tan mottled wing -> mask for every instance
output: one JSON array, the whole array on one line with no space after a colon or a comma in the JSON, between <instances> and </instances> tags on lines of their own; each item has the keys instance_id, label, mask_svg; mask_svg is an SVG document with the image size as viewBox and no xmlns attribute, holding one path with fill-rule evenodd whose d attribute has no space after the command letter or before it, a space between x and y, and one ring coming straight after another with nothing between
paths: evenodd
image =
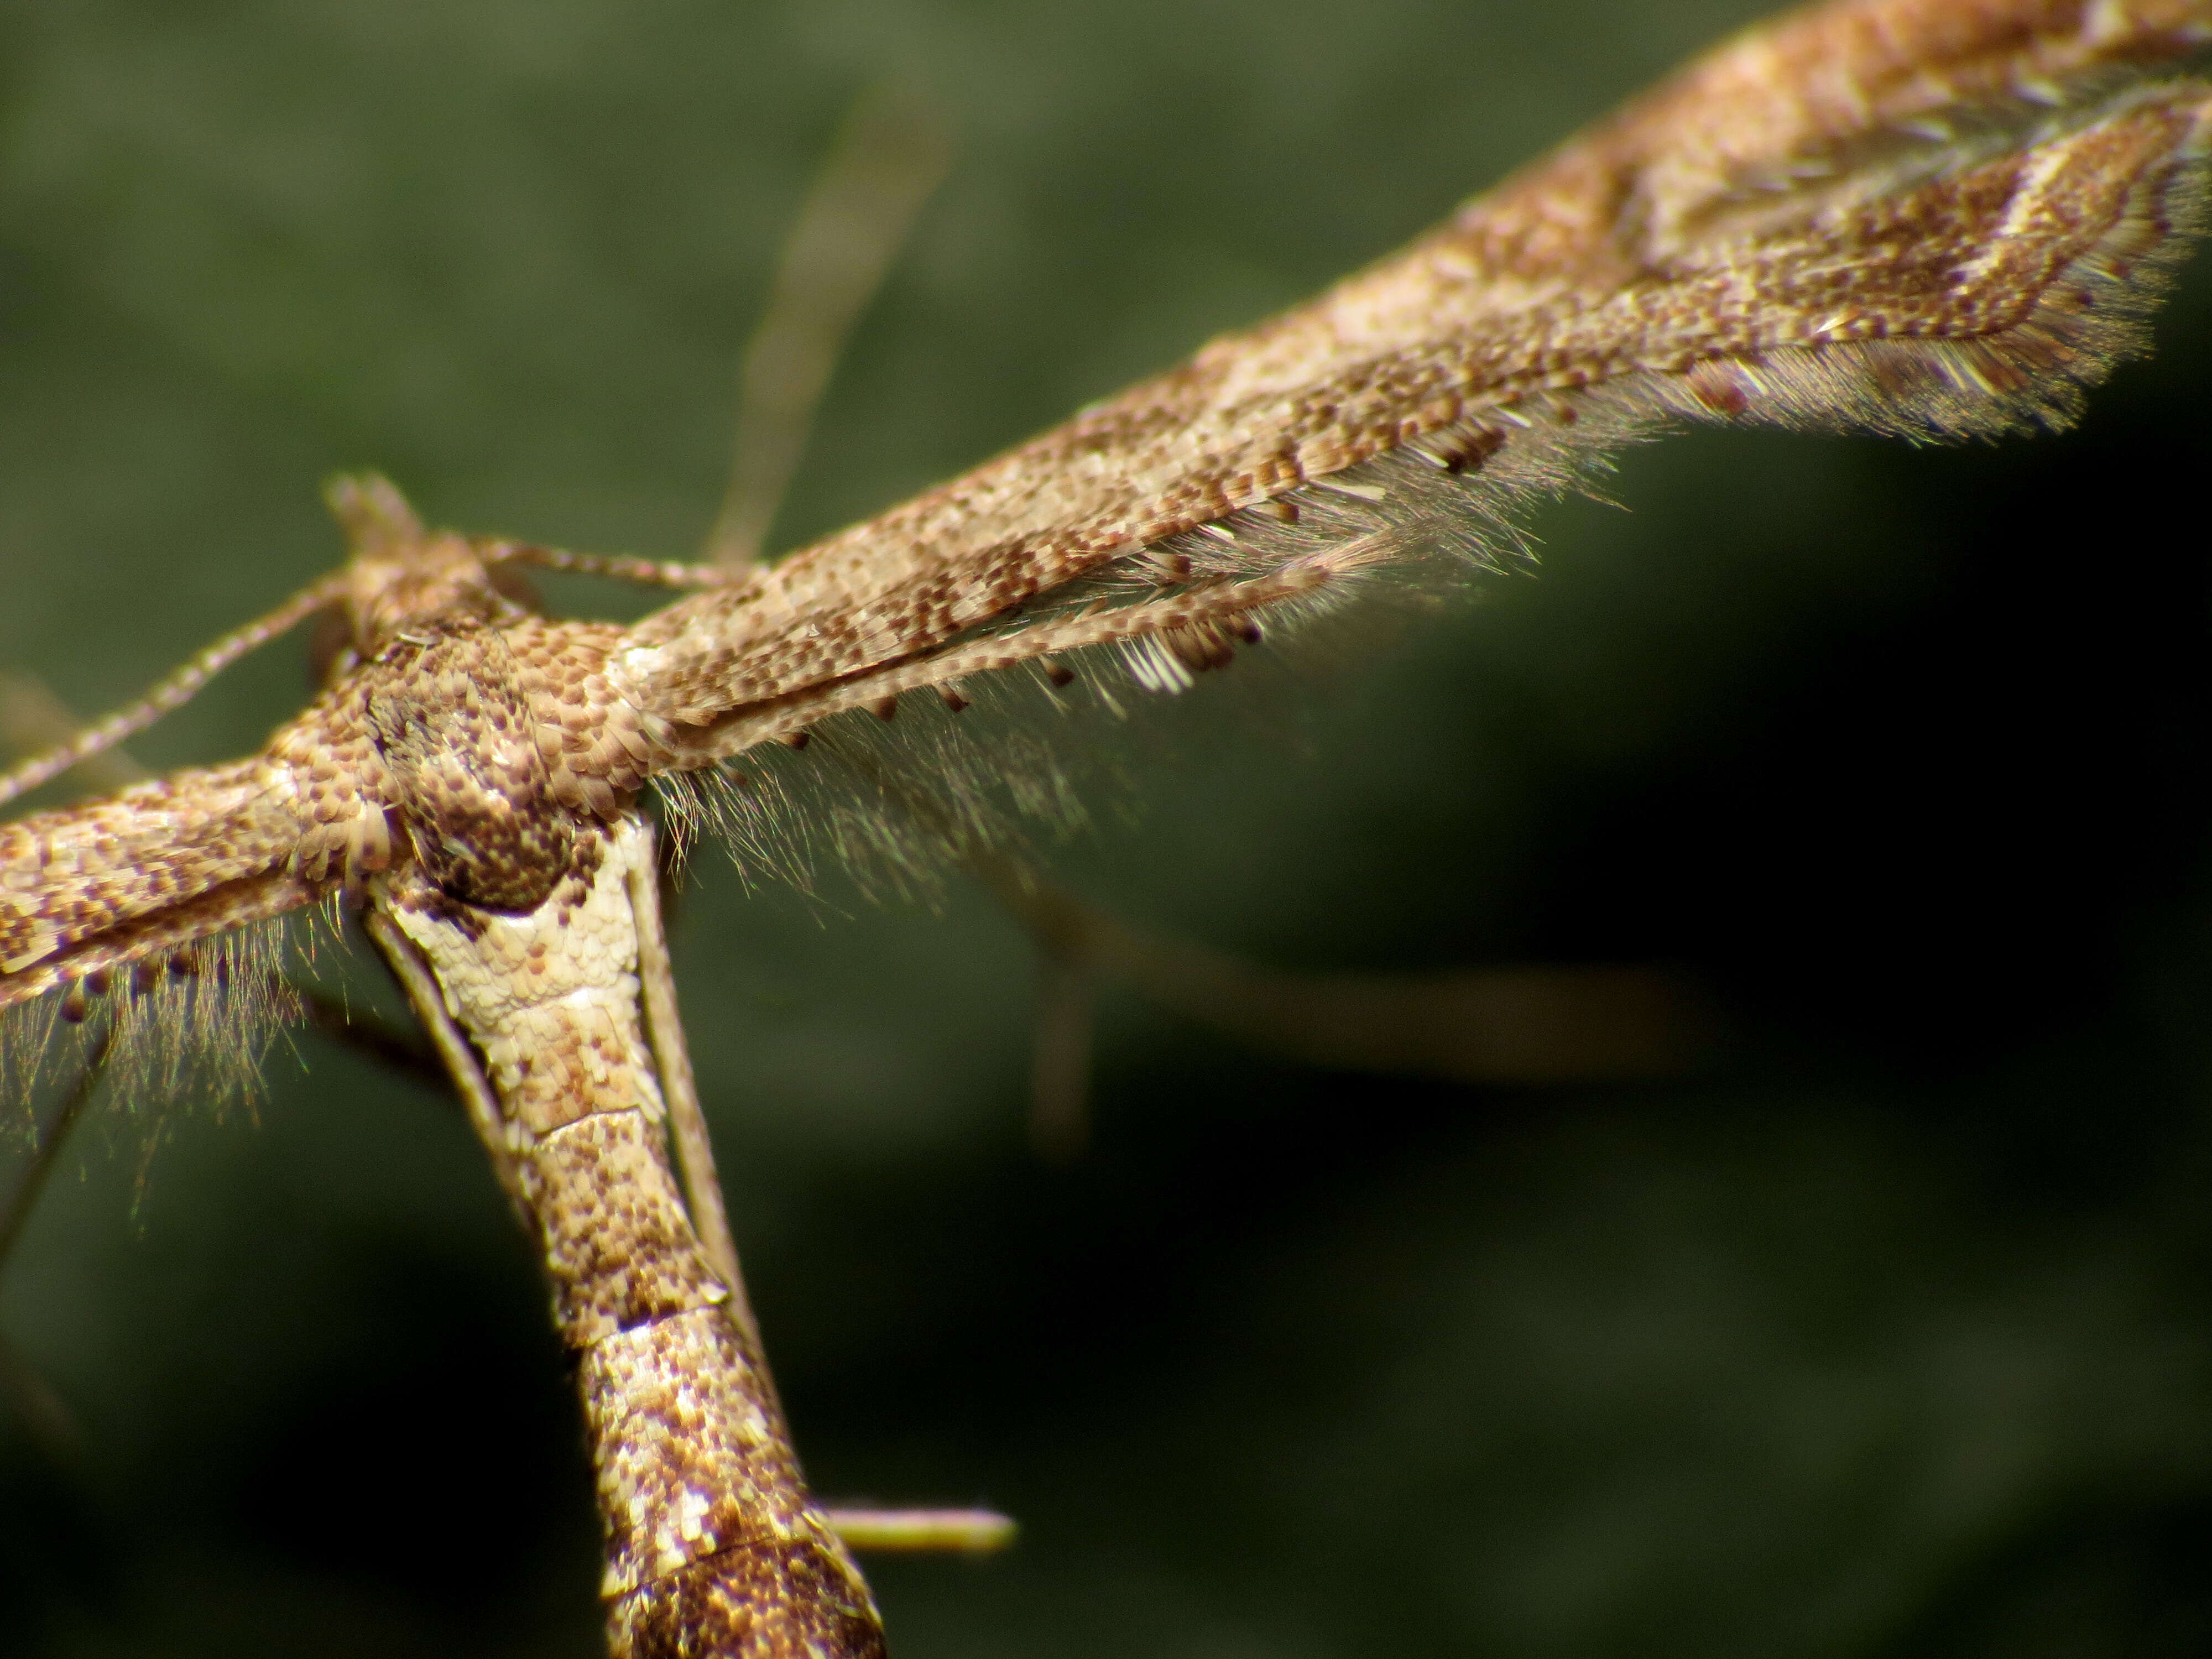
<instances>
[{"instance_id":1,"label":"tan mottled wing","mask_svg":"<svg viewBox=\"0 0 2212 1659\"><path fill-rule=\"evenodd\" d=\"M725 753L883 695L1054 650L1197 629L1200 665L1216 648L1205 627L1323 590L1382 557L1479 533L1530 489L1557 489L1602 447L1673 418L1736 418L1954 435L2063 419L2083 384L2138 341L2132 325L2195 216L2212 87L2142 80L2203 43L2212 5L1864 0L1808 9L1738 37L1608 121L1476 200L1408 250L929 493L798 553L742 586L695 596L640 623L621 662L632 699L701 752ZM1226 532L1188 552L1161 545L1204 526ZM1328 544L1367 553L1332 565ZM1305 535L1276 532L1295 514Z\"/></svg>"},{"instance_id":2,"label":"tan mottled wing","mask_svg":"<svg viewBox=\"0 0 2212 1659\"><path fill-rule=\"evenodd\" d=\"M289 769L263 757L216 768L182 771L103 799L0 824L0 1008L35 997L64 981L114 969L303 904L313 896L289 873L288 865L301 830L289 803Z\"/></svg>"}]
</instances>

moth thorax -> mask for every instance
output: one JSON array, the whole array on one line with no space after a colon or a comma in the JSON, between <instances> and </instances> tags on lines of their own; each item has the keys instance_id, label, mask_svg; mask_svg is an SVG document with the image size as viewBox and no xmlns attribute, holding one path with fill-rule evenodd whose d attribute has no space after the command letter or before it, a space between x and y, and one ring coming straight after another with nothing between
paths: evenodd
<instances>
[{"instance_id":1,"label":"moth thorax","mask_svg":"<svg viewBox=\"0 0 2212 1659\"><path fill-rule=\"evenodd\" d=\"M519 608L498 591L482 561L464 538L447 534L425 538L385 556L356 555L349 568L350 592L346 603L354 649L362 659L372 657L398 639L438 625L504 621L519 613Z\"/></svg>"},{"instance_id":2,"label":"moth thorax","mask_svg":"<svg viewBox=\"0 0 2212 1659\"><path fill-rule=\"evenodd\" d=\"M495 629L468 626L442 630L423 644L396 644L362 672L374 677L366 700L371 729L388 771L392 794L424 871L448 896L480 908L511 912L535 910L568 871L574 855L574 822L552 793L526 698L511 677L511 658Z\"/></svg>"}]
</instances>

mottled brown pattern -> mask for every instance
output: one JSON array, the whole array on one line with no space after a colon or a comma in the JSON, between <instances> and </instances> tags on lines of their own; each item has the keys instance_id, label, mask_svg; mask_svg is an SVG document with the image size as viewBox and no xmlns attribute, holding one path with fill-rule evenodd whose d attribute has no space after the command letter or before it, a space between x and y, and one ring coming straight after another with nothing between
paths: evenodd
<instances>
[{"instance_id":1,"label":"mottled brown pattern","mask_svg":"<svg viewBox=\"0 0 2212 1659\"><path fill-rule=\"evenodd\" d=\"M380 878L373 894L421 952L493 1085L526 1216L538 1232L562 1339L575 1353L608 1548L605 1583L615 1653L853 1654L880 1651L880 1630L862 1579L808 1498L764 1364L729 1316L729 1292L708 1264L665 1160L662 1099L642 1031L630 881L652 869L649 829L628 817L606 828L577 823L569 868L550 881L550 896L532 914L456 915L452 900L416 872ZM728 1645L707 1645L694 1616L722 1620Z\"/></svg>"},{"instance_id":2,"label":"mottled brown pattern","mask_svg":"<svg viewBox=\"0 0 2212 1659\"><path fill-rule=\"evenodd\" d=\"M669 1590L627 1597L616 1603L609 1637L616 1659L700 1659L701 1656L745 1656L747 1659L878 1659L887 1651L882 1626L842 1546L832 1540L742 1545L682 1571Z\"/></svg>"},{"instance_id":3,"label":"mottled brown pattern","mask_svg":"<svg viewBox=\"0 0 2212 1659\"><path fill-rule=\"evenodd\" d=\"M286 811L273 769L266 761L252 760L216 769L189 770L132 787L107 799L0 825L0 988L9 988L22 971L94 939L283 865L300 831ZM0 1006L12 1000L0 988Z\"/></svg>"},{"instance_id":4,"label":"mottled brown pattern","mask_svg":"<svg viewBox=\"0 0 2212 1659\"><path fill-rule=\"evenodd\" d=\"M459 623L440 622L431 640L368 636L375 652L274 735L264 756L220 768L184 770L104 799L0 824L0 1009L39 994L69 978L135 960L178 941L177 917L187 909L210 920L200 934L296 908L342 885L354 891L411 850L456 897L506 909L532 908L544 890L532 883L562 865L566 817L533 808L542 800L602 820L614 814L667 752L644 736L647 721L616 697L603 669L623 630L611 623L557 623L518 613L495 629L465 612ZM240 896L233 908L206 902L222 887ZM434 592L448 596L462 583L449 568ZM489 576L472 562L475 582L489 592ZM456 538L433 550L449 562ZM406 617L385 606L388 628Z\"/></svg>"},{"instance_id":5,"label":"mottled brown pattern","mask_svg":"<svg viewBox=\"0 0 2212 1659\"><path fill-rule=\"evenodd\" d=\"M721 1302L728 1294L702 1256L663 1152L661 1125L641 1109L589 1115L550 1133L530 1146L519 1166L523 1190L532 1212L546 1220L541 1234L544 1262L555 1293L555 1319L566 1340L579 1347L655 1319Z\"/></svg>"},{"instance_id":6,"label":"mottled brown pattern","mask_svg":"<svg viewBox=\"0 0 2212 1659\"><path fill-rule=\"evenodd\" d=\"M222 884L110 926L6 978L0 1003L26 1002L58 989L97 988L101 976L156 965L179 949L287 914L304 901L301 889L280 871Z\"/></svg>"},{"instance_id":7,"label":"mottled brown pattern","mask_svg":"<svg viewBox=\"0 0 2212 1659\"><path fill-rule=\"evenodd\" d=\"M1705 362L1869 339L1989 337L2020 323L2063 271L2118 227L2130 186L2197 142L2205 89L2188 85L2087 135L2037 143L2067 118L2045 106L2114 65L2176 54L2204 38L2203 5L1889 3L1818 7L1741 38L1616 118L1474 203L1413 247L1260 328L1213 342L1181 368L1140 385L950 483L794 556L737 590L702 593L641 624L623 661L643 708L690 723L915 652L1115 557L1544 389L1583 387L1641 374L1684 374ZM1985 164L1959 176L1943 166L1951 148L1905 133L1901 123L1978 112L1990 105L2014 118ZM2061 367L2078 376L2098 372L2095 355Z\"/></svg>"},{"instance_id":8,"label":"mottled brown pattern","mask_svg":"<svg viewBox=\"0 0 2212 1659\"><path fill-rule=\"evenodd\" d=\"M1510 185L1401 256L1274 323L1211 345L1183 368L1138 387L933 494L799 554L742 586L702 594L645 620L611 659L613 682L685 760L730 754L905 690L1104 641L1221 623L1439 542L1435 520L1506 514L1531 492L1559 488L1579 462L1640 429L1683 416L1963 434L2065 419L2082 384L2138 342L2130 320L2181 231L2195 224L2208 118L2207 90L2192 82L2041 115L1975 166L1902 167L1901 183L1802 189L1751 234L1697 243L1641 238L1628 275L1621 228L1606 245L1604 283L1521 283L1486 269L1469 252L1521 199ZM1336 514L1334 548L1318 548L1264 514L1268 507ZM1236 554L1157 556L1208 520L1235 532ZM1126 588L1119 617L1102 616L1095 584L1118 577ZM1455 501L1419 473L1437 468L1472 476ZM927 549L926 570L905 574L902 550ZM1059 608L1070 592L1088 596L1078 615Z\"/></svg>"},{"instance_id":9,"label":"mottled brown pattern","mask_svg":"<svg viewBox=\"0 0 2212 1659\"><path fill-rule=\"evenodd\" d=\"M556 809L527 699L514 682L507 645L495 629L471 623L434 633L422 643L398 644L384 656L379 687L366 699L368 723L403 811L413 848L428 878L457 901L495 911L530 911L543 903L568 865L574 840L568 815Z\"/></svg>"},{"instance_id":10,"label":"mottled brown pattern","mask_svg":"<svg viewBox=\"0 0 2212 1659\"><path fill-rule=\"evenodd\" d=\"M0 827L0 1008L158 960L194 940L330 896L371 903L515 1196L544 1246L557 1323L577 1359L607 1532L611 1638L617 1655L878 1655L883 1640L865 1584L807 1498L764 1363L700 1249L665 1162L664 1104L639 1016L635 894L653 879L635 794L651 776L702 766L835 716L890 717L903 692L934 687L957 711L962 680L1022 665L1064 685L1060 653L1117 652L1139 685L1165 690L1385 569L1442 548L1493 562L1495 524L1621 439L1672 420L1749 420L1950 436L2062 421L2116 356L2141 345L2136 323L2200 212L2212 86L2152 79L2212 40L2212 0L1839 0L1747 33L1460 211L1402 252L929 493L732 584L702 575L707 590L629 628L531 615L510 568L562 556L425 530L388 484L356 479L333 492L354 550L341 580L289 603L341 595L344 632L327 691L252 757ZM228 660L224 646L144 706Z\"/></svg>"},{"instance_id":11,"label":"mottled brown pattern","mask_svg":"<svg viewBox=\"0 0 2212 1659\"><path fill-rule=\"evenodd\" d=\"M603 821L648 776L799 735L811 721L1050 653L1170 634L1200 639L1269 606L1327 599L1375 566L1446 538L1436 521L1565 483L1578 459L1651 422L1682 416L1966 432L2064 416L2078 386L2135 343L2127 319L2196 211L2209 94L2197 82L2130 90L2112 76L2193 51L2212 16L2206 4L1859 3L1816 8L1747 34L1462 211L1407 251L931 493L756 574L671 606L631 629L527 617L499 586L499 562L524 550L425 532L387 485L356 483L336 498L356 545L349 580L356 671L273 739L263 761L151 785L107 804L29 819L0 840L0 1006L61 983L70 949L106 932L102 960L131 960L135 918L221 883L256 879L255 915L364 883L416 848L454 894L526 908L538 893L498 884L516 837L555 833L526 810L533 792ZM464 633L510 658L503 696L521 700L544 779L523 756L456 746L446 788L408 765L405 669L415 661L423 708L474 676L440 670ZM1216 520L1241 538L1235 558L1161 560L1158 548ZM1411 477L1370 471L1399 455L1472 477L1460 506ZM466 704L447 710L492 742L516 710ZM434 615L455 638L439 647L395 640L400 622ZM1337 524L1334 544L1299 540L1270 507ZM1379 504L1316 493L1346 477Z\"/></svg>"},{"instance_id":12,"label":"mottled brown pattern","mask_svg":"<svg viewBox=\"0 0 2212 1659\"><path fill-rule=\"evenodd\" d=\"M653 878L651 831L628 807L653 752L635 715L613 708L600 667L618 629L553 624L518 611L467 542L423 532L389 488L372 482L340 491L336 503L355 536L347 611L351 641L331 690L276 735L267 758L144 786L107 802L34 817L0 831L0 939L8 950L6 989L26 995L285 908L343 883L388 915L436 989L425 1017L458 1028L448 1061L478 1079L471 1097L495 1103L479 1123L540 1246L562 1340L577 1353L588 1430L606 1502L611 1628L619 1650L690 1652L879 1652L881 1636L863 1582L807 1498L763 1363L731 1319L731 1291L707 1261L666 1163L663 1103L641 1021L634 888ZM728 1647L674 1637L691 1610L728 1628Z\"/></svg>"},{"instance_id":13,"label":"mottled brown pattern","mask_svg":"<svg viewBox=\"0 0 2212 1659\"><path fill-rule=\"evenodd\" d=\"M584 1362L583 1383L604 1512L610 1518L607 1594L624 1594L678 1571L686 1564L749 1542L806 1542L833 1548L835 1541L805 1498L779 1410L765 1385L765 1370L718 1309L697 1310L608 1339L593 1348Z\"/></svg>"}]
</instances>

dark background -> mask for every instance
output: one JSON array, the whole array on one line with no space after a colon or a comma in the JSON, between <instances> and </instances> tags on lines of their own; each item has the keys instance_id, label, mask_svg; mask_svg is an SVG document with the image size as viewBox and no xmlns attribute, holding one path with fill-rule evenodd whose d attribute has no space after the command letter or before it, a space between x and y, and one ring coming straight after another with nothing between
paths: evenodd
<instances>
[{"instance_id":1,"label":"dark background","mask_svg":"<svg viewBox=\"0 0 2212 1659\"><path fill-rule=\"evenodd\" d=\"M1608 507L1574 501L1539 514L1544 567L1424 617L1345 629L1279 672L1235 673L1188 702L1134 799L1054 857L1061 878L1122 916L1280 967L1356 971L1589 960L1684 963L1717 988L1735 1036L1706 1075L1672 1085L1490 1090L1312 1072L1113 994L1108 1000L1091 1154L1055 1170L1024 1142L1033 956L1003 912L957 880L936 908L805 898L702 857L678 942L687 1012L757 1298L811 1474L830 1493L996 1502L1027 1528L1000 1561L890 1563L872 1572L900 1656L2190 1654L2212 1647L2206 567L2189 504L2207 465L2212 287L2198 270L2075 433L1943 452L1753 433L1692 434L1627 456ZM46 5L0 6L0 653L87 712L107 707L338 558L315 490L339 466L383 466L439 521L597 550L681 556L702 537L721 489L735 361L780 237L850 99L891 74L927 89L960 134L958 166L856 339L776 543L787 546L888 503L1384 251L1756 9L1741 3L986 6L412 0ZM69 1405L80 1446L61 1461L0 1425L0 1651L42 1655L586 1655L598 1650L596 1540L573 1413L533 1270L455 1113L433 1095L302 1036L252 1111L149 1099L111 1107L80 1139L0 1285L0 1328ZM299 645L253 659L135 747L157 766L243 753L303 697Z\"/></svg>"}]
</instances>

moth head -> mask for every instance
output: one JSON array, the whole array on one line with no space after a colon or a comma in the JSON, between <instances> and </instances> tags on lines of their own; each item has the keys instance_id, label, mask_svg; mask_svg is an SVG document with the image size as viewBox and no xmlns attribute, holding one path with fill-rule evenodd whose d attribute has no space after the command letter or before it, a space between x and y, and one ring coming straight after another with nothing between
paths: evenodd
<instances>
[{"instance_id":1,"label":"moth head","mask_svg":"<svg viewBox=\"0 0 2212 1659\"><path fill-rule=\"evenodd\" d=\"M488 562L477 544L453 532L429 531L395 486L380 474L336 477L325 488L325 500L349 544L345 594L316 637L314 657L318 678L327 684L410 633L461 620L506 624L535 607L534 598L512 569Z\"/></svg>"}]
</instances>

